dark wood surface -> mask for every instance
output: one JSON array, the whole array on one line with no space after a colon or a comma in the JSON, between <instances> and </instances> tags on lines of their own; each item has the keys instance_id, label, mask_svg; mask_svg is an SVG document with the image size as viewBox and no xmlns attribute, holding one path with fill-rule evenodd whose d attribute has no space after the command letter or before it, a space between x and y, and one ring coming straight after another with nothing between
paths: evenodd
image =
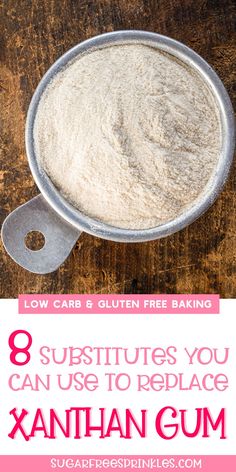
<instances>
[{"instance_id":1,"label":"dark wood surface","mask_svg":"<svg viewBox=\"0 0 236 472\"><path fill-rule=\"evenodd\" d=\"M37 84L50 65L63 53L78 42L97 34L120 29L142 29L170 36L185 43L203 56L215 69L223 81L233 101L236 95L234 68L236 57L235 32L236 6L232 0L79 0L1 0L1 39L0 98L1 122L1 171L0 178L1 206L1 223L9 212L38 193L27 163L24 144L24 123L31 96ZM69 258L57 272L44 276L31 274L15 264L1 247L1 298L15 298L21 293L218 293L225 298L236 297L236 255L235 181L236 167L234 163L230 177L220 197L209 211L189 227L176 234L162 240L139 244L118 244L83 234Z\"/></svg>"}]
</instances>

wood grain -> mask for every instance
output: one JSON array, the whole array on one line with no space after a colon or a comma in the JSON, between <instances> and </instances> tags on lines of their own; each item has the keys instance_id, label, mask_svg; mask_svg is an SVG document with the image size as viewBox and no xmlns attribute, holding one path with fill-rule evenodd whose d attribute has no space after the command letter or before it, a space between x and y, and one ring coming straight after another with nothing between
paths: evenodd
<instances>
[{"instance_id":1,"label":"wood grain","mask_svg":"<svg viewBox=\"0 0 236 472\"><path fill-rule=\"evenodd\" d=\"M24 143L24 126L27 109L34 89L48 67L63 53L78 42L97 34L120 29L142 29L168 35L185 43L203 56L218 72L234 103L236 94L234 65L236 61L235 26L236 6L233 0L88 0L2 0L1 5L1 23L0 28L1 40L0 93L1 125L0 135L1 143L1 170L0 176L1 206L1 223L9 212L38 193L27 164ZM236 168L234 164L228 181L221 195L211 209L192 225L178 233L162 240L139 244L118 244L83 234L65 264L57 272L45 276L33 275L18 266L9 258L1 246L1 298L15 298L21 293L219 293L223 298L236 297L236 229L235 206Z\"/></svg>"}]
</instances>

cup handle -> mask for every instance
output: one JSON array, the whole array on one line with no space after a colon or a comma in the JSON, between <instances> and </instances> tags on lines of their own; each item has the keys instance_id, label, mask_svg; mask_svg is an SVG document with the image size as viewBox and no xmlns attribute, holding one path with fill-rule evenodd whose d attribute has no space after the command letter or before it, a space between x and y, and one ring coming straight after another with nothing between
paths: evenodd
<instances>
[{"instance_id":1,"label":"cup handle","mask_svg":"<svg viewBox=\"0 0 236 472\"><path fill-rule=\"evenodd\" d=\"M31 272L39 274L45 274L53 272L63 263L70 253L81 233L75 228L64 220L51 208L42 195L38 195L28 202L14 210L5 220L3 224L1 233L4 246L11 258L21 266ZM45 243L41 249L34 251L28 248L25 243L25 238L30 231L38 231L44 235Z\"/></svg>"}]
</instances>

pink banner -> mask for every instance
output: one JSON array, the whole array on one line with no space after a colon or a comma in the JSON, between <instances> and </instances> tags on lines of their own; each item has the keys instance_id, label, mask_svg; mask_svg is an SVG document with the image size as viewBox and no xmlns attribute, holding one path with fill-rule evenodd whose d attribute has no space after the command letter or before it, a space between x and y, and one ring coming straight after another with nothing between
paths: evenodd
<instances>
[{"instance_id":1,"label":"pink banner","mask_svg":"<svg viewBox=\"0 0 236 472\"><path fill-rule=\"evenodd\" d=\"M220 472L224 471L231 472L235 472L236 468L236 456L110 456L42 456L38 455L32 456L19 456L0 456L0 470L7 472L17 472L21 471L28 472L48 472L53 470L57 471L80 470L97 470L110 472L116 470L123 470L130 472L137 469L146 471L150 470L154 470L161 472L172 469L184 471L196 471L201 470L201 472Z\"/></svg>"},{"instance_id":2,"label":"pink banner","mask_svg":"<svg viewBox=\"0 0 236 472\"><path fill-rule=\"evenodd\" d=\"M151 294L145 295L83 295L67 294L65 295L45 294L23 295L19 295L19 314L115 314L113 313L121 314L219 314L219 295L208 295L204 294L192 295L174 295L170 294L166 295Z\"/></svg>"}]
</instances>

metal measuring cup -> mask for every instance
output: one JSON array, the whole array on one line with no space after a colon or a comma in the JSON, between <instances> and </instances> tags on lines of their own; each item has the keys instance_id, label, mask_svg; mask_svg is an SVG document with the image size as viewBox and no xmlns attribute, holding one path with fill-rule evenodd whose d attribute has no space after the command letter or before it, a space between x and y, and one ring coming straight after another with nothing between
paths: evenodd
<instances>
[{"instance_id":1,"label":"metal measuring cup","mask_svg":"<svg viewBox=\"0 0 236 472\"><path fill-rule=\"evenodd\" d=\"M144 31L129 30L109 33L94 37L79 44L68 51L56 61L46 73L40 82L34 94L30 104L27 116L25 136L27 156L32 174L41 194L14 210L6 219L2 227L2 238L6 251L19 265L32 272L40 274L45 274L54 271L65 261L82 231L106 239L121 242L140 242L158 239L167 236L180 230L191 223L210 207L218 195L228 175L233 156L234 144L234 117L231 102L222 82L207 62L187 46L168 37ZM66 67L69 62L90 50L120 44L131 44L130 43L147 45L158 49L174 56L196 72L202 77L214 97L220 116L222 139L222 149L214 173L201 197L185 212L174 219L157 227L139 230L123 229L109 225L97 220L90 218L74 207L64 198L53 184L36 158L33 135L34 123L39 102L42 94L49 83L56 74ZM38 251L31 251L25 244L25 236L32 231L39 231L45 236L45 246Z\"/></svg>"}]
</instances>

